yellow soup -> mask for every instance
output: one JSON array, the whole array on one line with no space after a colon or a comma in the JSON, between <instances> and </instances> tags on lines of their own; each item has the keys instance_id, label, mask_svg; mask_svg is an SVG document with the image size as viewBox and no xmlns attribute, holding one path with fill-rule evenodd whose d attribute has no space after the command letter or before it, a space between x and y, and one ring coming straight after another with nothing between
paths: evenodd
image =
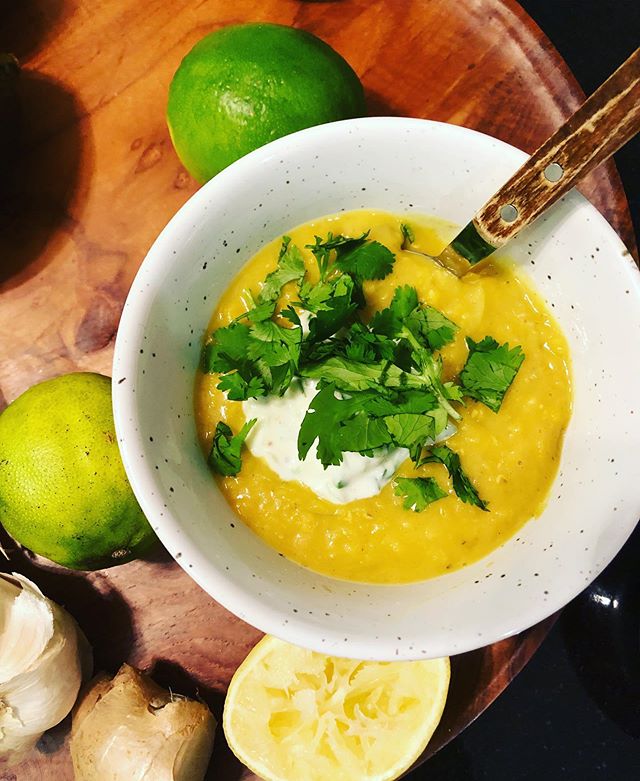
<instances>
[{"instance_id":1,"label":"yellow soup","mask_svg":"<svg viewBox=\"0 0 640 781\"><path fill-rule=\"evenodd\" d=\"M371 229L370 237L386 245L397 256L392 273L383 280L364 283L369 312L388 306L397 286L414 285L421 301L439 309L460 328L454 342L443 349L445 380L459 374L467 358L466 335L478 341L489 334L501 343L521 346L526 357L497 414L481 403L468 399L457 432L446 444L460 455L462 466L489 507L487 513L455 496L444 466L432 463L416 471L408 459L397 472L401 476L433 476L450 494L420 512L405 510L390 481L376 496L339 505L326 501L299 482L282 480L264 461L243 448L243 466L237 477L216 478L225 497L243 521L267 543L292 560L323 574L349 580L382 583L401 583L437 576L474 562L505 542L527 521L541 513L557 470L563 435L571 415L571 390L568 347L560 328L531 286L506 263L492 263L460 280L430 260L401 249L400 217L375 211L358 211L320 219L290 231L291 241L301 248L329 232L354 236ZM247 309L243 290L257 291L265 276L276 267L280 240L263 248L245 265L222 297L210 323L210 331L226 325ZM245 420L241 402L230 401L216 388L219 376L198 374L196 386L196 417L203 448L208 452L217 422L223 420L237 433ZM436 254L452 234L452 226L431 219L410 217L417 249ZM303 249L309 279L318 280L315 261L309 250ZM297 298L294 284L285 287L283 300Z\"/></svg>"}]
</instances>

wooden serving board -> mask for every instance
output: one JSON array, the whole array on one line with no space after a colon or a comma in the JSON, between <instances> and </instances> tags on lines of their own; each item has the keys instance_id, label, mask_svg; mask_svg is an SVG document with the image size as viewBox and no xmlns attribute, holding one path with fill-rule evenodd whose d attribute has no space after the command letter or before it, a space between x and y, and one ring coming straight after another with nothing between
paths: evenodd
<instances>
[{"instance_id":1,"label":"wooden serving board","mask_svg":"<svg viewBox=\"0 0 640 781\"><path fill-rule=\"evenodd\" d=\"M344 0L333 2L304 2L297 0L76 0L25 0L2 6L0 50L14 51L21 58L24 126L9 214L0 217L0 409L36 381L77 369L110 373L113 343L125 294L148 248L168 220L197 188L174 155L164 120L168 84L182 57L200 37L224 24L263 20L298 26L318 34L348 59L365 83L370 113L424 117L475 127L531 152L580 102L583 95L558 53L514 0ZM156 558L89 574L71 572L31 558L5 539L9 559L1 568L23 571L77 618L94 648L96 668L115 671L124 660L151 670L159 683L184 693L204 697L219 718L229 677L261 634L212 601L163 551ZM452 687L444 717L427 753L431 754L456 735L490 704L530 658L552 624L553 618L516 637L453 659ZM0 771L3 781L64 781L74 778L66 746L67 722L45 736L31 758L17 769ZM583 188L633 250L633 236L625 199L616 171L610 164L592 176ZM231 755L219 733L208 778L223 781L254 778Z\"/></svg>"}]
</instances>

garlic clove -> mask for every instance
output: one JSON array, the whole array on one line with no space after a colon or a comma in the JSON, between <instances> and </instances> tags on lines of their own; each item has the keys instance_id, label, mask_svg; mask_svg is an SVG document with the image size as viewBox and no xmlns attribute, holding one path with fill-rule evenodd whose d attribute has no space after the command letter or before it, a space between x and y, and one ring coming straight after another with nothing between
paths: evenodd
<instances>
[{"instance_id":1,"label":"garlic clove","mask_svg":"<svg viewBox=\"0 0 640 781\"><path fill-rule=\"evenodd\" d=\"M0 760L13 764L21 760L40 738L44 731L58 724L70 711L76 699L82 679L83 657L87 655L88 643L70 615L59 606L45 597L31 581L15 573L10 577L0 575L0 629Z\"/></svg>"},{"instance_id":2,"label":"garlic clove","mask_svg":"<svg viewBox=\"0 0 640 781\"><path fill-rule=\"evenodd\" d=\"M12 598L3 600L6 615L0 638L0 681L6 681L23 672L32 668L41 656L53 635L54 629L53 611L50 604L33 583L25 587L16 575L17 586L2 578L5 588L12 587L18 589Z\"/></svg>"}]
</instances>

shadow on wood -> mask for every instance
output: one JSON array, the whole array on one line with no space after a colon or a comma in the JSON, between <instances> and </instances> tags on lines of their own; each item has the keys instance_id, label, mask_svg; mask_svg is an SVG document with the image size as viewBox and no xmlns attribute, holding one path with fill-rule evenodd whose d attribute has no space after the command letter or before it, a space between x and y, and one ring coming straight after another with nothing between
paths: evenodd
<instances>
[{"instance_id":1,"label":"shadow on wood","mask_svg":"<svg viewBox=\"0 0 640 781\"><path fill-rule=\"evenodd\" d=\"M401 109L392 105L391 102L380 93L370 89L365 89L365 95L367 110L369 116L406 116L405 112Z\"/></svg>"},{"instance_id":2,"label":"shadow on wood","mask_svg":"<svg viewBox=\"0 0 640 781\"><path fill-rule=\"evenodd\" d=\"M221 721L224 702L224 694L218 690L203 684L180 665L168 659L161 658L154 661L153 667L148 673L160 686L193 699L198 699L206 703L218 721Z\"/></svg>"},{"instance_id":3,"label":"shadow on wood","mask_svg":"<svg viewBox=\"0 0 640 781\"><path fill-rule=\"evenodd\" d=\"M4 530L0 527L0 543L7 554L9 561L0 560L0 572L18 572L36 583L45 595L65 608L75 619L84 632L93 651L94 672L104 670L114 674L124 659L128 658L134 639L134 629L131 611L125 600L100 571L92 573L92 580L87 579L87 573L73 571L35 557L17 545ZM95 620L96 613L102 617L100 621Z\"/></svg>"},{"instance_id":4,"label":"shadow on wood","mask_svg":"<svg viewBox=\"0 0 640 781\"><path fill-rule=\"evenodd\" d=\"M78 123L83 111L74 95L61 83L33 72L22 70L18 86L20 134L19 147L14 152L0 202L0 291L16 287L39 271L55 256L53 251L43 252L53 237L58 243L73 226L66 207L78 194L79 173L81 160L85 179L91 167L87 148L87 137L83 137Z\"/></svg>"},{"instance_id":5,"label":"shadow on wood","mask_svg":"<svg viewBox=\"0 0 640 781\"><path fill-rule=\"evenodd\" d=\"M149 673L157 683L165 688L192 698L202 700L208 705L218 722L212 760L205 781L213 781L220 778L229 779L233 781L241 779L245 769L239 761L234 756L226 743L222 729L222 716L225 696L218 690L205 686L179 665L167 659L158 659Z\"/></svg>"},{"instance_id":6,"label":"shadow on wood","mask_svg":"<svg viewBox=\"0 0 640 781\"><path fill-rule=\"evenodd\" d=\"M0 0L0 51L10 51L21 59L25 59L31 54L41 48L60 32L66 21L76 12L76 0L17 0Z\"/></svg>"},{"instance_id":7,"label":"shadow on wood","mask_svg":"<svg viewBox=\"0 0 640 781\"><path fill-rule=\"evenodd\" d=\"M460 713L472 712L475 696L483 677L483 650L476 650L462 655L451 657L451 678L448 696L442 718L427 749L427 755L431 756L454 738L459 730L458 723Z\"/></svg>"}]
</instances>

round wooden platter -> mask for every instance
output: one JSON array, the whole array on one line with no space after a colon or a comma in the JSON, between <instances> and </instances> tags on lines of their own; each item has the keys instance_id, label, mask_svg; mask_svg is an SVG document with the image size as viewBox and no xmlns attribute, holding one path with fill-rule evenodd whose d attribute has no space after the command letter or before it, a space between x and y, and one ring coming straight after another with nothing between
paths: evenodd
<instances>
[{"instance_id":1,"label":"round wooden platter","mask_svg":"<svg viewBox=\"0 0 640 781\"><path fill-rule=\"evenodd\" d=\"M557 52L514 0L339 0L335 2L191 0L26 0L3 7L0 50L13 50L22 60L23 133L9 213L0 223L0 409L32 384L48 377L80 369L110 373L113 343L124 298L145 252L166 222L197 188L174 155L164 120L168 83L182 57L201 36L222 25L246 21L272 21L306 28L325 39L348 59L365 83L370 113L425 117L474 127L531 152L582 101L582 93ZM189 695L200 695L219 717L230 676L260 635L209 598L162 550L155 558L93 573L70 572L29 557L7 538L3 541L9 557L1 569L23 571L76 617L94 648L96 669L115 671L124 660L150 670L159 683ZM451 689L443 720L429 747L427 757L461 731L489 705L531 657L553 623L553 617L521 635L454 659ZM0 771L3 781L65 781L73 777L67 746L68 722L48 733L22 767ZM624 196L615 168L609 164L585 182L583 188L633 250L633 236ZM208 778L224 781L255 778L233 758L219 733Z\"/></svg>"}]
</instances>

